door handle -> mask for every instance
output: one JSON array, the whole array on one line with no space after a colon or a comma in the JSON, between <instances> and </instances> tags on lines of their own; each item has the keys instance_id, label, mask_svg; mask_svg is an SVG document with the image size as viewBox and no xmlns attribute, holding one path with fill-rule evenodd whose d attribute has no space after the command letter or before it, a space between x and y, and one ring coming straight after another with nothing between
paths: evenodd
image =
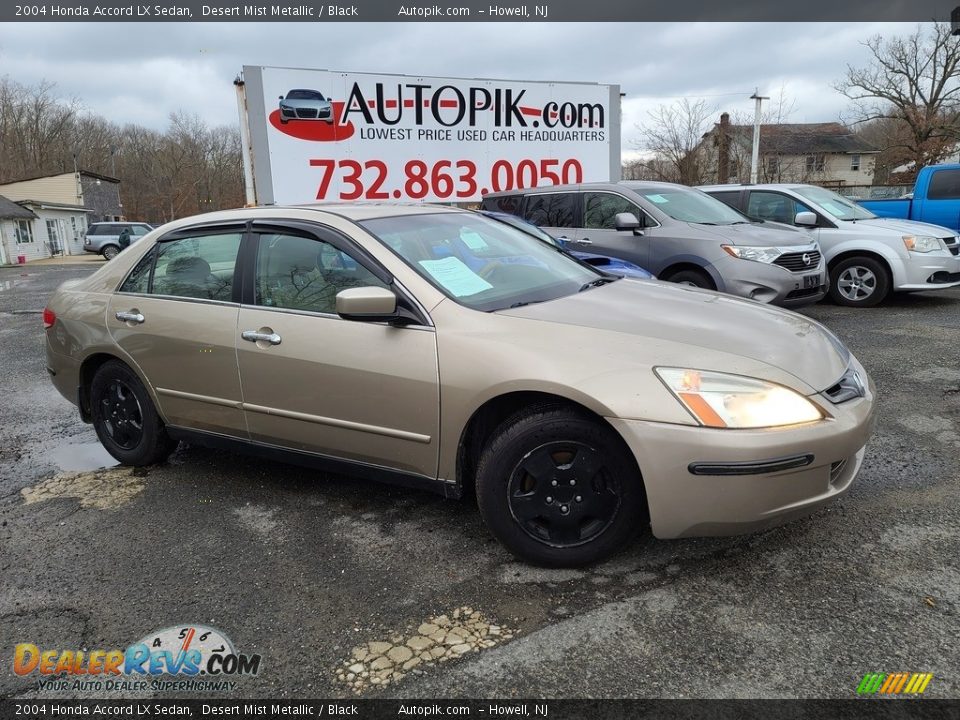
<instances>
[{"instance_id":1,"label":"door handle","mask_svg":"<svg viewBox=\"0 0 960 720\"><path fill-rule=\"evenodd\" d=\"M134 311L130 311L126 312L117 312L115 315L116 319L120 321L141 324L145 321L145 317L141 313Z\"/></svg>"},{"instance_id":2,"label":"door handle","mask_svg":"<svg viewBox=\"0 0 960 720\"><path fill-rule=\"evenodd\" d=\"M241 339L252 342L265 342L274 345L279 345L282 339L280 335L270 332L263 332L251 330L241 332Z\"/></svg>"},{"instance_id":3,"label":"door handle","mask_svg":"<svg viewBox=\"0 0 960 720\"><path fill-rule=\"evenodd\" d=\"M588 245L592 245L593 243L592 239L586 238L580 238L577 242L581 244Z\"/></svg>"}]
</instances>

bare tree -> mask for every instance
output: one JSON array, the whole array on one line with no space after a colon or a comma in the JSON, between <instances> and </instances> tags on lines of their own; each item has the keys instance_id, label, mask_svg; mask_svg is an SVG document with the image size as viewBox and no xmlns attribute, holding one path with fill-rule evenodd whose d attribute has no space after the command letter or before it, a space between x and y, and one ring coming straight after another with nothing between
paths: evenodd
<instances>
[{"instance_id":1,"label":"bare tree","mask_svg":"<svg viewBox=\"0 0 960 720\"><path fill-rule=\"evenodd\" d=\"M890 147L900 147L904 158L913 163L914 171L925 165L937 162L950 153L960 135L960 48L948 24L936 23L928 27L920 26L910 36L886 38L876 35L864 43L872 55L869 66L857 68L848 65L846 76L835 84L835 88L853 102L854 121L858 123L886 119L895 121L906 130L889 136Z\"/></svg>"},{"instance_id":2,"label":"bare tree","mask_svg":"<svg viewBox=\"0 0 960 720\"><path fill-rule=\"evenodd\" d=\"M707 161L699 147L703 135L711 126L711 120L718 109L704 100L692 101L685 98L672 104L660 105L649 113L649 123L639 127L642 139L638 148L650 153L655 161L647 163L648 169L655 169L662 175L659 179L694 185L705 182L707 178Z\"/></svg>"},{"instance_id":3,"label":"bare tree","mask_svg":"<svg viewBox=\"0 0 960 720\"><path fill-rule=\"evenodd\" d=\"M116 177L122 181L121 192L126 216L137 220L166 221L190 214L243 205L243 189L239 130L232 127L209 128L198 116L173 112L168 128L162 132L131 124L122 127L84 109L77 99L64 100L57 95L53 84L45 81L33 86L27 86L3 76L0 83L0 183L81 169Z\"/></svg>"}]
</instances>

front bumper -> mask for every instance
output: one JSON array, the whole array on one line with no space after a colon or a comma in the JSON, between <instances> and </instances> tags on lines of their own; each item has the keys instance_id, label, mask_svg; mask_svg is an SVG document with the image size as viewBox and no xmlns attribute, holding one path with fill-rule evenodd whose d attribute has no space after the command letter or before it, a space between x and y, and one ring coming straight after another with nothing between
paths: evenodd
<instances>
[{"instance_id":1,"label":"front bumper","mask_svg":"<svg viewBox=\"0 0 960 720\"><path fill-rule=\"evenodd\" d=\"M910 253L909 261L904 263L904 277L895 285L894 290L901 291L915 291L945 289L960 286L960 258L951 254L932 254Z\"/></svg>"},{"instance_id":2,"label":"front bumper","mask_svg":"<svg viewBox=\"0 0 960 720\"><path fill-rule=\"evenodd\" d=\"M817 302L825 296L828 290L828 277L825 261L821 258L819 264L813 267L809 271L793 272L777 265L730 257L721 259L713 265L723 280L723 286L718 289L727 293L783 307L800 307ZM816 278L811 281L804 281L808 278Z\"/></svg>"},{"instance_id":3,"label":"front bumper","mask_svg":"<svg viewBox=\"0 0 960 720\"><path fill-rule=\"evenodd\" d=\"M823 394L811 397L834 417L794 428L751 430L723 430L612 418L609 423L620 433L636 457L646 489L653 534L660 538L731 535L764 529L806 515L846 493L858 473L864 457L864 448L875 425L874 387L869 381L866 396L834 406ZM723 468L745 468L747 463L758 463L757 474L724 472ZM777 469L775 462L811 456L809 462L794 462L792 467ZM709 474L694 473L706 466Z\"/></svg>"}]
</instances>

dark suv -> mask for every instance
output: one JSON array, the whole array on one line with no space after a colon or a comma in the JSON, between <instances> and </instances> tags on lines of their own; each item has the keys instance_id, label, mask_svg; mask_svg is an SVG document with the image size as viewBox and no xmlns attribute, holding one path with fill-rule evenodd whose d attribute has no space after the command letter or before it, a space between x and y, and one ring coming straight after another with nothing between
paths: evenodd
<instances>
[{"instance_id":1,"label":"dark suv","mask_svg":"<svg viewBox=\"0 0 960 720\"><path fill-rule=\"evenodd\" d=\"M124 229L130 230L130 244L134 243L152 230L153 226L146 223L124 222L101 222L89 224L85 234L84 247L85 252L98 253L108 260L116 256L124 248L119 238Z\"/></svg>"}]
</instances>

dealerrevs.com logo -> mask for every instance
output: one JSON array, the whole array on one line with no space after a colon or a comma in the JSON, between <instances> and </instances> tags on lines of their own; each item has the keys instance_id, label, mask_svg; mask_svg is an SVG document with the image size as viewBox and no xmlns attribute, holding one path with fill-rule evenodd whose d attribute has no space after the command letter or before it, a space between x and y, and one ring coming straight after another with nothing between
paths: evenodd
<instances>
[{"instance_id":1,"label":"dealerrevs.com logo","mask_svg":"<svg viewBox=\"0 0 960 720\"><path fill-rule=\"evenodd\" d=\"M880 695L884 696L903 695L923 695L934 676L930 673L920 673L898 672L896 673L867 673L863 678L857 688L857 695Z\"/></svg>"},{"instance_id":2,"label":"dealerrevs.com logo","mask_svg":"<svg viewBox=\"0 0 960 720\"><path fill-rule=\"evenodd\" d=\"M338 142L352 138L356 131L355 121L365 128L377 126L388 129L403 125L407 129L394 135L394 139L411 139L410 128L433 126L442 134L444 129L455 128L491 134L491 140L516 140L515 130L524 129L523 139L531 141L550 141L605 140L605 107L601 103L553 100L540 104L524 103L527 89L501 88L413 83L390 85L378 82L366 93L356 81L345 99L335 100L315 89L292 89L280 97L279 107L271 112L269 118L271 125L284 134L303 140ZM420 134L419 139L448 139L443 136L427 138ZM483 140L487 137L469 138Z\"/></svg>"},{"instance_id":3,"label":"dealerrevs.com logo","mask_svg":"<svg viewBox=\"0 0 960 720\"><path fill-rule=\"evenodd\" d=\"M13 669L17 676L40 675L42 690L116 691L192 691L232 690L236 685L232 678L245 675L254 676L260 671L261 655L238 653L230 639L223 633L213 628L196 624L170 627L148 635L124 649L66 650L42 648L32 643L19 643L14 648ZM162 675L174 678L161 680Z\"/></svg>"}]
</instances>

